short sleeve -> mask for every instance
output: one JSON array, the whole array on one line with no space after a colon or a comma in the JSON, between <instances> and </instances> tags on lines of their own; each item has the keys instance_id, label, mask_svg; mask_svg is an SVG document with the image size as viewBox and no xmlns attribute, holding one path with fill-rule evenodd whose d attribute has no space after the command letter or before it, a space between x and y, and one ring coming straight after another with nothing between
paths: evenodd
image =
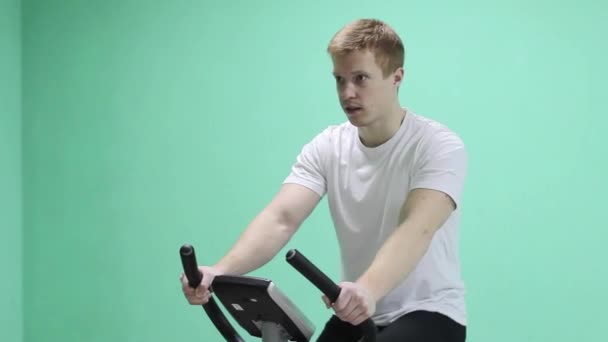
<instances>
[{"instance_id":1,"label":"short sleeve","mask_svg":"<svg viewBox=\"0 0 608 342\"><path fill-rule=\"evenodd\" d=\"M432 189L444 192L452 198L458 208L461 204L461 202L468 165L468 155L464 144L460 138L454 134L442 132L433 137L426 147L422 148L419 156L414 164L414 171L410 189L423 188Z\"/></svg>"},{"instance_id":2,"label":"short sleeve","mask_svg":"<svg viewBox=\"0 0 608 342\"><path fill-rule=\"evenodd\" d=\"M328 134L330 129L326 129L315 137L302 148L291 168L291 172L283 182L285 184L289 183L302 185L312 190L322 197L326 194L327 190L326 163L326 156L329 146Z\"/></svg>"}]
</instances>

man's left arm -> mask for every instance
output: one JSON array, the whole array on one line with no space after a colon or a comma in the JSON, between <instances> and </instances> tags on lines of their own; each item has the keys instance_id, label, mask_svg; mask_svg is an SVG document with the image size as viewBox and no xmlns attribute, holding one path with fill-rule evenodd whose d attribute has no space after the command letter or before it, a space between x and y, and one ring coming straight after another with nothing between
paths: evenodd
<instances>
[{"instance_id":1,"label":"man's left arm","mask_svg":"<svg viewBox=\"0 0 608 342\"><path fill-rule=\"evenodd\" d=\"M376 254L370 266L355 282L344 282L340 284L342 291L336 303L329 304L325 297L326 305L333 307L339 317L356 325L372 315L375 311L375 306L377 302L407 278L427 251L435 233L443 226L453 212L459 207L467 169L468 157L462 141L455 135L441 136L426 148L417 162L416 167L407 196L401 208L398 220L398 225Z\"/></svg>"},{"instance_id":2,"label":"man's left arm","mask_svg":"<svg viewBox=\"0 0 608 342\"><path fill-rule=\"evenodd\" d=\"M411 183L411 188L402 206L398 221L399 225L377 253L371 265L356 282L368 290L375 302L382 298L406 278L416 266L427 250L436 231L442 227L453 211L459 208L468 166L468 157L463 141L455 134L440 135L429 145L416 165L416 170L413 175Z\"/></svg>"},{"instance_id":3,"label":"man's left arm","mask_svg":"<svg viewBox=\"0 0 608 342\"><path fill-rule=\"evenodd\" d=\"M375 302L382 298L406 278L415 267L425 253L436 231L444 224L456 207L452 198L447 194L439 190L420 188L410 191L402 208L400 218L400 224L378 252L373 262L366 272L356 282L367 289Z\"/></svg>"},{"instance_id":4,"label":"man's left arm","mask_svg":"<svg viewBox=\"0 0 608 342\"><path fill-rule=\"evenodd\" d=\"M337 302L332 305L338 317L355 325L359 324L372 315L375 311L376 303L405 279L416 266L427 250L434 234L444 223L456 207L455 203L452 198L442 191L424 188L419 188L411 190L402 208L400 216L400 224L386 241L376 255L371 265L355 283L345 282L340 284L342 290ZM328 299L324 297L325 304L329 307Z\"/></svg>"}]
</instances>

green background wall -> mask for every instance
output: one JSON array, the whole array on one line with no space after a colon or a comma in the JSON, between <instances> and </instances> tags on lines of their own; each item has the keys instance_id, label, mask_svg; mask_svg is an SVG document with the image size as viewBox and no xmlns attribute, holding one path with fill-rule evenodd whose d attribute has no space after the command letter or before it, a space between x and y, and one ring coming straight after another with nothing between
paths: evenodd
<instances>
[{"instance_id":1,"label":"green background wall","mask_svg":"<svg viewBox=\"0 0 608 342\"><path fill-rule=\"evenodd\" d=\"M468 341L562 341L602 339L608 301L604 246L606 227L603 218L607 168L603 129L608 123L605 104L607 4L593 1L539 2L478 0L459 2L350 1L287 3L277 1L235 2L55 1L24 1L22 5L24 169L24 341L130 341L221 340L199 307L188 306L179 288L179 247L184 241L196 245L200 263L216 261L278 189L302 145L327 125L342 122L325 47L332 35L344 24L358 17L377 17L388 21L403 37L407 50L406 80L401 95L404 104L419 113L446 123L464 138L472 155L465 199L461 246L470 320ZM1 163L18 166L18 91L15 28L20 17L10 2L2 10L9 58L2 60L2 96L8 98L7 114L2 115L2 143L11 148ZM337 280L337 246L324 200L287 248L298 248ZM299 304L320 329L328 316L317 290L291 269L280 254L277 259L253 274L271 277ZM2 193L2 203L7 203L9 239L1 243L8 258L19 254L19 214L18 169L11 166L1 177L10 190ZM3 300L12 301L1 317L11 319L9 335L19 342L19 303L7 297L6 292L20 293L18 262L4 258Z\"/></svg>"},{"instance_id":2,"label":"green background wall","mask_svg":"<svg viewBox=\"0 0 608 342\"><path fill-rule=\"evenodd\" d=\"M20 7L19 1L7 0L0 0L0 268L2 272L0 279L0 341L22 341L23 312L22 307L22 250L21 193L21 127L20 40Z\"/></svg>"}]
</instances>

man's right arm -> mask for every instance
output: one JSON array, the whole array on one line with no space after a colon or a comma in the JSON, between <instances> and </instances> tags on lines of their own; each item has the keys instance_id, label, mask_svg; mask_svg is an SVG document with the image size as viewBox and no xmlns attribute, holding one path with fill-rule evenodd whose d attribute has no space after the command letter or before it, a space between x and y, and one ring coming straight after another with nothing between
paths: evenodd
<instances>
[{"instance_id":1,"label":"man's right arm","mask_svg":"<svg viewBox=\"0 0 608 342\"><path fill-rule=\"evenodd\" d=\"M268 205L254 218L229 251L214 267L222 274L243 275L259 268L268 262L285 246L303 222L310 214L319 202L321 198L317 193L301 185L287 183L282 185L279 191Z\"/></svg>"},{"instance_id":2,"label":"man's right arm","mask_svg":"<svg viewBox=\"0 0 608 342\"><path fill-rule=\"evenodd\" d=\"M229 275L244 275L261 267L270 261L286 244L317 205L326 192L326 163L328 159L327 152L331 151L330 138L332 129L326 129L303 147L294 164L289 175L284 181L279 191L270 202L249 224L229 251L214 266L199 266L199 270L205 275L200 285L195 289L190 287L183 273L181 277L182 289L186 297L191 304L203 304L207 302L211 295L209 287L216 275L224 274Z\"/></svg>"}]
</instances>

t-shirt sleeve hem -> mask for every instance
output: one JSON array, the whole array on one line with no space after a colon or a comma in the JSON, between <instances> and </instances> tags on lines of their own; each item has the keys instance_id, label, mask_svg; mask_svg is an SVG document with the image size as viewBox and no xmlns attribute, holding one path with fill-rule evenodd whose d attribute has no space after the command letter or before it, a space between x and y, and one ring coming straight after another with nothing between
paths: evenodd
<instances>
[{"instance_id":1,"label":"t-shirt sleeve hem","mask_svg":"<svg viewBox=\"0 0 608 342\"><path fill-rule=\"evenodd\" d=\"M452 187L439 185L435 182L419 182L410 187L410 191L416 189L427 189L434 190L442 192L451 198L454 203L456 209L460 207L461 203L460 193L459 189L456 189Z\"/></svg>"},{"instance_id":2,"label":"t-shirt sleeve hem","mask_svg":"<svg viewBox=\"0 0 608 342\"><path fill-rule=\"evenodd\" d=\"M291 175L284 180L283 184L296 184L301 185L308 188L316 193L322 198L325 194L325 189L320 185L314 182L307 180Z\"/></svg>"}]
</instances>

